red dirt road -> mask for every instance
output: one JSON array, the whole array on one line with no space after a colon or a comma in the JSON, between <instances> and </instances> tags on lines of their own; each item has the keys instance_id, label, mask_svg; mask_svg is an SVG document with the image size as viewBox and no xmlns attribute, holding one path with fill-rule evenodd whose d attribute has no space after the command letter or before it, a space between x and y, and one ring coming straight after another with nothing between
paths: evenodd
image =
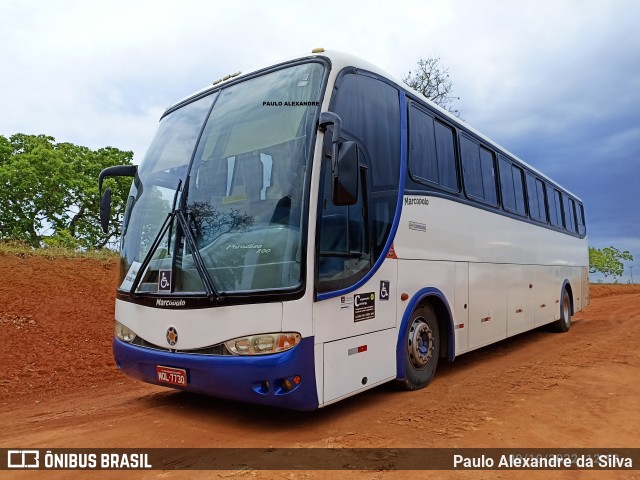
<instances>
[{"instance_id":1,"label":"red dirt road","mask_svg":"<svg viewBox=\"0 0 640 480\"><path fill-rule=\"evenodd\" d=\"M243 405L135 382L117 372L111 354L116 264L92 260L28 258L0 255L0 318L3 347L0 351L0 448L275 447L499 447L596 448L640 447L640 286L592 286L590 308L576 315L569 334L556 334L536 330L462 356L451 364L442 364L429 388L415 392L401 392L389 384L315 412L300 413ZM377 471L279 472L238 470L214 472L157 471L137 472L28 472L0 471L0 479L55 478L291 478L598 478L640 478L640 472L529 471L417 472Z\"/></svg>"}]
</instances>

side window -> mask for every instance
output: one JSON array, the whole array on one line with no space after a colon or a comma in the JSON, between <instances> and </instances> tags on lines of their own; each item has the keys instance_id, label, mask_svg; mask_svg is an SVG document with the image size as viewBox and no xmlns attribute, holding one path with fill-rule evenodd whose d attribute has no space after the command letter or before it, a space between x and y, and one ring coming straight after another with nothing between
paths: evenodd
<instances>
[{"instance_id":1,"label":"side window","mask_svg":"<svg viewBox=\"0 0 640 480\"><path fill-rule=\"evenodd\" d=\"M454 140L454 133L452 129L446 125L436 120L435 126L436 149L440 183L444 187L456 191L459 189L457 173L456 152Z\"/></svg>"},{"instance_id":2,"label":"side window","mask_svg":"<svg viewBox=\"0 0 640 480\"><path fill-rule=\"evenodd\" d=\"M497 197L494 154L490 150L480 147L480 155L482 174L482 178L484 193L484 197L485 201L493 205L497 205Z\"/></svg>"},{"instance_id":3,"label":"side window","mask_svg":"<svg viewBox=\"0 0 640 480\"><path fill-rule=\"evenodd\" d=\"M584 215L584 208L582 204L581 203L577 203L577 209L576 213L577 217L578 231L579 235L583 236L586 232L586 229Z\"/></svg>"},{"instance_id":4,"label":"side window","mask_svg":"<svg viewBox=\"0 0 640 480\"><path fill-rule=\"evenodd\" d=\"M569 197L565 194L563 194L564 208L564 212L565 226L566 230L573 233L577 233L577 230L575 214L575 203L573 199Z\"/></svg>"},{"instance_id":5,"label":"side window","mask_svg":"<svg viewBox=\"0 0 640 480\"><path fill-rule=\"evenodd\" d=\"M368 168L368 184L372 204L370 208L372 214L373 247L374 261L381 255L391 230L397 204L400 161L400 118L399 95L397 89L381 81L364 74L345 74L338 82L330 108L341 117L343 136L358 143L363 152Z\"/></svg>"},{"instance_id":6,"label":"side window","mask_svg":"<svg viewBox=\"0 0 640 480\"><path fill-rule=\"evenodd\" d=\"M548 223L548 217L546 207L546 194L544 184L540 179L536 179L536 186L538 202L538 207L541 217L541 222Z\"/></svg>"},{"instance_id":7,"label":"side window","mask_svg":"<svg viewBox=\"0 0 640 480\"><path fill-rule=\"evenodd\" d=\"M503 156L499 156L499 170L503 205L505 209L512 212L516 210L516 204L511 165Z\"/></svg>"},{"instance_id":8,"label":"side window","mask_svg":"<svg viewBox=\"0 0 640 480\"><path fill-rule=\"evenodd\" d=\"M499 167L503 205L506 210L525 216L526 211L524 197L523 172L521 168L511 164L506 158L499 156Z\"/></svg>"},{"instance_id":9,"label":"side window","mask_svg":"<svg viewBox=\"0 0 640 480\"><path fill-rule=\"evenodd\" d=\"M497 194L494 161L494 155L491 151L480 146L476 143L465 136L461 136L461 142L463 173L465 188L467 195L477 200L493 205L497 205Z\"/></svg>"},{"instance_id":10,"label":"side window","mask_svg":"<svg viewBox=\"0 0 640 480\"><path fill-rule=\"evenodd\" d=\"M422 180L430 182L453 191L458 190L454 136L452 129L435 119L429 114L415 107L410 108L410 172L418 181Z\"/></svg>"},{"instance_id":11,"label":"side window","mask_svg":"<svg viewBox=\"0 0 640 480\"><path fill-rule=\"evenodd\" d=\"M410 170L411 174L421 180L426 180L433 183L439 184L438 164L436 160L436 145L434 127L434 121L431 116L412 106L410 110Z\"/></svg>"},{"instance_id":12,"label":"side window","mask_svg":"<svg viewBox=\"0 0 640 480\"><path fill-rule=\"evenodd\" d=\"M341 117L344 136L352 136L363 144L372 172L371 190L380 190L397 189L399 178L400 152L400 115L398 91L386 83L362 74L347 74L340 79L336 89L335 100L332 104L332 109Z\"/></svg>"},{"instance_id":13,"label":"side window","mask_svg":"<svg viewBox=\"0 0 640 480\"><path fill-rule=\"evenodd\" d=\"M530 214L531 218L537 221L545 223L547 222L547 214L545 204L545 191L543 182L531 174L526 172L527 195Z\"/></svg>"},{"instance_id":14,"label":"side window","mask_svg":"<svg viewBox=\"0 0 640 480\"><path fill-rule=\"evenodd\" d=\"M551 186L547 185L547 197L549 201L549 209L550 221L551 225L561 228L563 227L562 214L562 209L560 197L560 192Z\"/></svg>"},{"instance_id":15,"label":"side window","mask_svg":"<svg viewBox=\"0 0 640 480\"><path fill-rule=\"evenodd\" d=\"M350 286L364 276L370 267L369 242L367 231L367 216L365 182L366 169L361 171L357 203L349 206L337 206L332 203L331 192L332 177L329 162L325 162L322 189L318 254L318 291L323 292L336 290Z\"/></svg>"}]
</instances>

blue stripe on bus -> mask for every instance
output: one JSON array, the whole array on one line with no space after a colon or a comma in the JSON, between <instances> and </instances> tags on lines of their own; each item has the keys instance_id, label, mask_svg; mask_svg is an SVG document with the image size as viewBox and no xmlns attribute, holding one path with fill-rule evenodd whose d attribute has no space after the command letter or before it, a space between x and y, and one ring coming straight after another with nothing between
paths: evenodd
<instances>
[{"instance_id":1,"label":"blue stripe on bus","mask_svg":"<svg viewBox=\"0 0 640 480\"><path fill-rule=\"evenodd\" d=\"M405 376L406 337L410 319L415 309L419 302L428 297L433 296L439 298L444 304L447 309L449 318L450 325L448 339L449 353L448 360L452 362L455 358L455 331L453 322L453 318L449 304L444 294L439 289L432 287L428 287L420 289L411 299L406 308L400 325L397 343L396 356L397 374L396 379L403 380Z\"/></svg>"},{"instance_id":2,"label":"blue stripe on bus","mask_svg":"<svg viewBox=\"0 0 640 480\"><path fill-rule=\"evenodd\" d=\"M407 116L406 107L407 103L405 93L399 90L400 116L400 133L401 137L400 142L400 167L399 176L398 195L395 213L392 224L391 230L383 249L380 255L371 269L366 275L352 286L339 290L331 292L319 293L316 299L323 300L347 294L358 289L370 280L384 262L394 240L399 224L402 208L406 177L407 155Z\"/></svg>"},{"instance_id":3,"label":"blue stripe on bus","mask_svg":"<svg viewBox=\"0 0 640 480\"><path fill-rule=\"evenodd\" d=\"M114 337L113 352L118 368L131 377L150 383L169 387L173 386L158 382L156 367L161 366L187 370L187 387L173 387L180 390L184 390L232 400L299 410L315 410L318 406L318 399L315 375L314 352L314 337L306 337L296 347L281 353L258 356L218 356L175 353L144 348L126 343ZM300 376L301 380L298 386L287 392L282 388L282 379L291 379L295 376ZM265 388L265 380L270 385Z\"/></svg>"}]
</instances>

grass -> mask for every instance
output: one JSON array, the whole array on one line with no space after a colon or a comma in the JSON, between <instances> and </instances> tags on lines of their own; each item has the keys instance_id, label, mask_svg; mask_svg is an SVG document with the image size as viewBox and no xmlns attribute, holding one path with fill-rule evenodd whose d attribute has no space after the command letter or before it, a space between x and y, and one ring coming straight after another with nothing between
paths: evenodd
<instances>
[{"instance_id":1,"label":"grass","mask_svg":"<svg viewBox=\"0 0 640 480\"><path fill-rule=\"evenodd\" d=\"M85 258L94 259L105 263L116 262L120 255L114 251L106 249L81 251L57 246L38 248L34 248L23 242L11 241L0 242L0 255L11 255L23 258L37 256L49 259L64 258Z\"/></svg>"}]
</instances>

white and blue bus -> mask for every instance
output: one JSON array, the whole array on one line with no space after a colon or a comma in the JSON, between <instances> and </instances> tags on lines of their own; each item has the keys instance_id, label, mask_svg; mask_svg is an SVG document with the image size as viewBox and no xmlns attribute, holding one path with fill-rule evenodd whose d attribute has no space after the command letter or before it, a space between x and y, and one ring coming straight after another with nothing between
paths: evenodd
<instances>
[{"instance_id":1,"label":"white and blue bus","mask_svg":"<svg viewBox=\"0 0 640 480\"><path fill-rule=\"evenodd\" d=\"M231 75L167 109L145 157L139 166L112 166L101 173L99 186L109 176L134 176L123 221L119 285L116 295L114 354L118 369L139 380L238 401L302 410L319 408L394 379L411 391L428 385L439 362L546 324L567 332L573 314L588 305L588 257L584 209L579 198L385 72L355 57L319 49L308 55L246 74ZM110 213L110 190L101 195L101 217L105 229Z\"/></svg>"}]
</instances>

